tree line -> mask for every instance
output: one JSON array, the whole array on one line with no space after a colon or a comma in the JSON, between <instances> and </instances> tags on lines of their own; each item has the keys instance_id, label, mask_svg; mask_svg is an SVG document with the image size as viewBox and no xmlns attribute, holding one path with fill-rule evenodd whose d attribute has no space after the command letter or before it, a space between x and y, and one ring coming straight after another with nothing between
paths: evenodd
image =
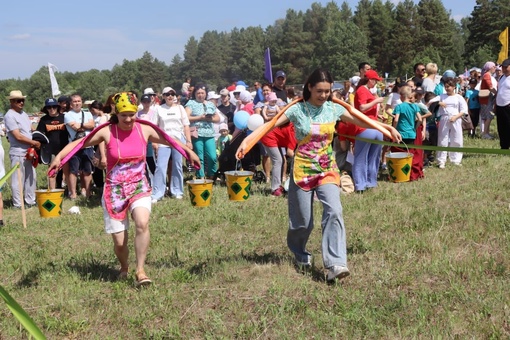
<instances>
[{"instance_id":1,"label":"tree line","mask_svg":"<svg viewBox=\"0 0 510 340\"><path fill-rule=\"evenodd\" d=\"M233 78L241 79L251 85L256 81L264 82L264 49L270 47L273 71L280 69L287 71L287 84L301 84L313 69L320 66L328 68L337 80L348 79L356 72L358 63L366 60L382 75L387 73L392 77L412 76L414 63L436 62L441 70L452 69L461 74L467 67L481 67L487 60L495 61L501 46L498 40L499 33L510 24L510 0L478 0L470 15L457 22L445 8L440 0L421 0L416 4L411 0L400 1L397 5L388 0L359 0L354 12L345 1L339 5L333 1L324 5L315 2L305 11L287 10L285 18L279 19L266 28L259 27L234 28L229 32L207 31L198 39L193 36L186 43L182 57L177 54L168 63L153 57L148 50L138 60L123 60L122 64L117 64L110 70L91 70L83 72L57 72L56 77L63 94L80 93L84 99L105 100L109 94L123 90L143 91L147 86L159 90L166 86L171 86L178 90L186 77L191 76L194 82L206 82L213 91L228 85ZM28 94L26 112L37 112L51 94L48 68L44 65L28 79L14 79L0 80L0 88L4 93L1 108L8 109L7 96L10 90L19 89Z\"/></svg>"}]
</instances>

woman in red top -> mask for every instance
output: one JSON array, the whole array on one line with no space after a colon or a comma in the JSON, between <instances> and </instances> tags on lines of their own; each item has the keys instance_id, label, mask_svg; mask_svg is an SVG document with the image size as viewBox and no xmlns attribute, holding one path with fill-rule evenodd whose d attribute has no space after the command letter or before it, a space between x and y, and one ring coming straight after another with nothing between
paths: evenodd
<instances>
[{"instance_id":1,"label":"woman in red top","mask_svg":"<svg viewBox=\"0 0 510 340\"><path fill-rule=\"evenodd\" d=\"M373 95L371 91L375 86L377 82L381 80L376 71L368 70L365 74L365 78L367 79L367 83L364 85L358 87L355 93L354 102L355 108L362 112L370 118L377 121L378 115L378 105L384 101L384 97L377 97Z\"/></svg>"},{"instance_id":2,"label":"woman in red top","mask_svg":"<svg viewBox=\"0 0 510 340\"><path fill-rule=\"evenodd\" d=\"M482 70L481 79L480 90L489 90L489 95L485 97L479 96L479 102L481 107L480 112L481 119L483 123L482 139L493 139L494 137L489 134L491 122L494 116L493 116L492 112L494 108L494 103L495 97L497 90L497 84L496 79L492 76L496 70L496 66L494 62L488 61L490 62L486 62Z\"/></svg>"}]
</instances>

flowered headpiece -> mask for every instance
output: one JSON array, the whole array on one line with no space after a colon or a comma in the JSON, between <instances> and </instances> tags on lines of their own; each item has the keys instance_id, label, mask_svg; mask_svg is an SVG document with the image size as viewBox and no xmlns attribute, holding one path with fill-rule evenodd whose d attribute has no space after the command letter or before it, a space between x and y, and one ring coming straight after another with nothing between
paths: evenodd
<instances>
[{"instance_id":1,"label":"flowered headpiece","mask_svg":"<svg viewBox=\"0 0 510 340\"><path fill-rule=\"evenodd\" d=\"M113 99L115 104L116 110L117 113L130 112L138 112L137 98L135 94L131 92L122 92L116 94Z\"/></svg>"}]
</instances>

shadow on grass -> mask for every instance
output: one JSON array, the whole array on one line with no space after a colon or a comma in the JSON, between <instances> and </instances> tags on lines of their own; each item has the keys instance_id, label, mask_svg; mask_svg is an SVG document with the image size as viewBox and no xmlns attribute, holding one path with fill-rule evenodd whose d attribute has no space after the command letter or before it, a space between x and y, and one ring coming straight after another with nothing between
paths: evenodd
<instances>
[{"instance_id":1,"label":"shadow on grass","mask_svg":"<svg viewBox=\"0 0 510 340\"><path fill-rule=\"evenodd\" d=\"M86 281L91 280L103 281L110 282L117 281L118 275L119 274L118 270L114 269L110 266L99 261L95 259L91 256L88 256L84 258L73 258L67 263L67 267L79 275L82 279Z\"/></svg>"}]
</instances>

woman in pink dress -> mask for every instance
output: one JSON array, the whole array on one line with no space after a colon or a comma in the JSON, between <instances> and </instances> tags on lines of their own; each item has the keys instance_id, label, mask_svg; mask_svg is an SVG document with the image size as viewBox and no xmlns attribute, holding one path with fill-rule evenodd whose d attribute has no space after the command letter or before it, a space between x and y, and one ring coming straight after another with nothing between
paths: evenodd
<instances>
[{"instance_id":1,"label":"woman in pink dress","mask_svg":"<svg viewBox=\"0 0 510 340\"><path fill-rule=\"evenodd\" d=\"M120 263L120 279L126 278L128 274L128 238L129 214L134 221L136 230L134 244L136 259L135 281L137 286L150 284L152 280L145 274L144 266L150 240L149 225L149 220L151 209L151 188L145 174L145 164L147 142L165 144L177 148L195 165L200 165L198 157L194 152L181 142L168 136L152 124L136 120L137 109L137 99L135 94L131 92L123 92L114 96L116 113L111 116L109 123L100 126L92 132L90 136L82 141L76 141L69 144L57 155L51 164L49 170L49 176L69 159L68 155L84 147L89 147L105 141L107 160L106 177L103 193L102 202L106 233L111 234L113 239L115 253Z\"/></svg>"}]
</instances>

